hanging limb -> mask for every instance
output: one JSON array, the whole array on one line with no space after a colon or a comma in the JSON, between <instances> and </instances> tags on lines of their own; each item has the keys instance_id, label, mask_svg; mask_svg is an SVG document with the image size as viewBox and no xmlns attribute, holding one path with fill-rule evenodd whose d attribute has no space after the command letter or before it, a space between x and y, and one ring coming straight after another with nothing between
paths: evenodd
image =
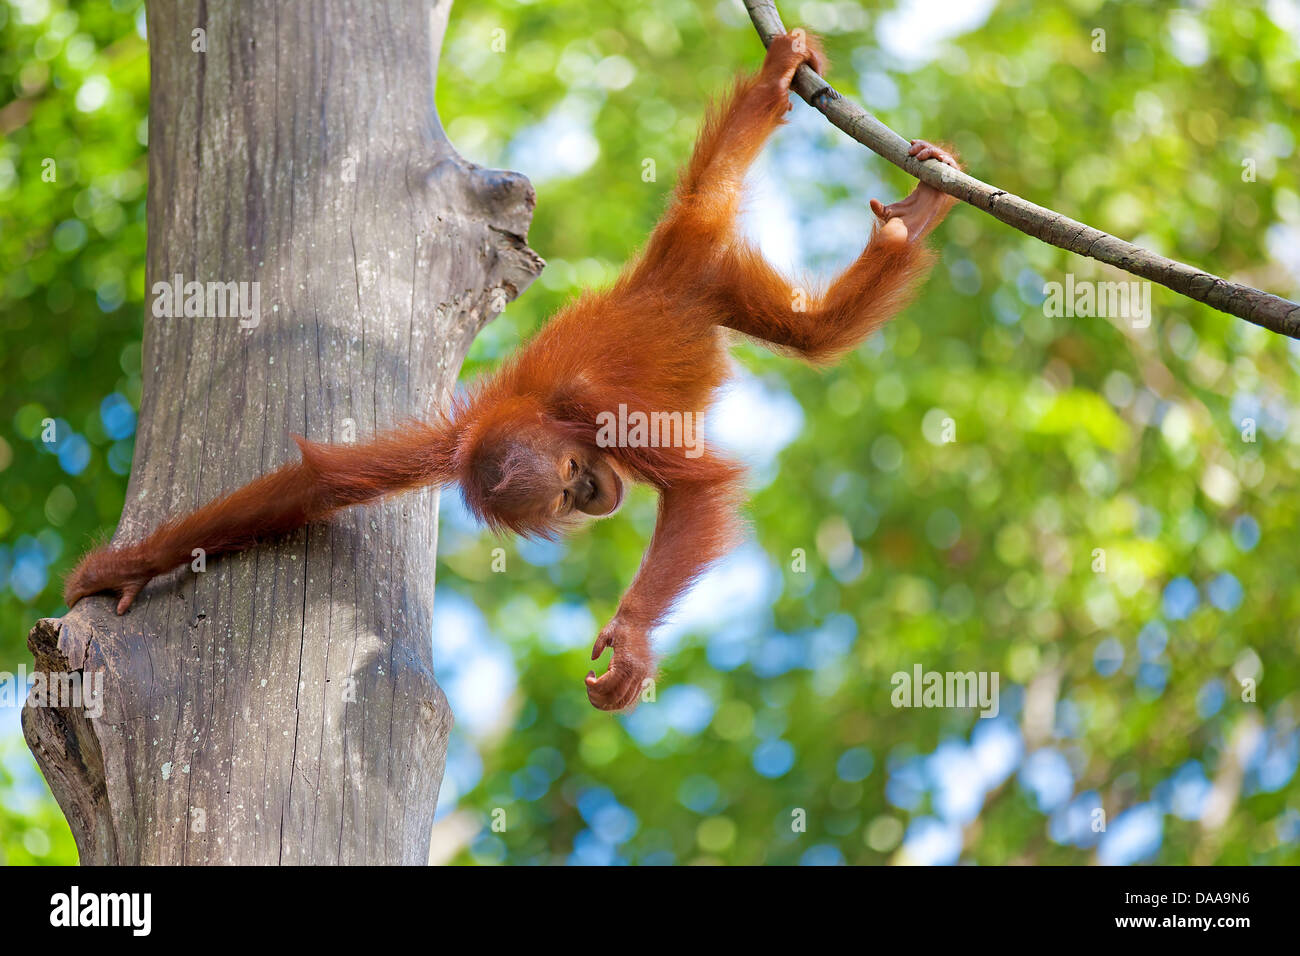
<instances>
[{"instance_id":1,"label":"hanging limb","mask_svg":"<svg viewBox=\"0 0 1300 956\"><path fill-rule=\"evenodd\" d=\"M791 87L807 102L824 114L833 125L909 174L939 190L975 206L1016 229L1059 248L1087 256L1162 285L1182 295L1291 338L1300 338L1300 304L1214 275L1154 253L997 188L935 160L920 163L908 155L909 143L852 101L845 99L807 65L799 67ZM786 31L773 0L743 0L764 46Z\"/></svg>"}]
</instances>

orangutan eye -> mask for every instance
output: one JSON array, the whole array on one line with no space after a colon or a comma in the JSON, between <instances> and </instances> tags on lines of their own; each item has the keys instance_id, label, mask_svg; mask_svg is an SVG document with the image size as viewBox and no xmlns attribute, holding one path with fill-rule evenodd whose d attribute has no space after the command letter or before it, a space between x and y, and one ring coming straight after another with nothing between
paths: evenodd
<instances>
[{"instance_id":1,"label":"orangutan eye","mask_svg":"<svg viewBox=\"0 0 1300 956\"><path fill-rule=\"evenodd\" d=\"M569 477L573 478L577 476L579 469L578 462L574 459L570 459L569 464Z\"/></svg>"},{"instance_id":2,"label":"orangutan eye","mask_svg":"<svg viewBox=\"0 0 1300 956\"><path fill-rule=\"evenodd\" d=\"M570 504L570 494L567 489L562 492L561 505L561 510L567 509Z\"/></svg>"}]
</instances>

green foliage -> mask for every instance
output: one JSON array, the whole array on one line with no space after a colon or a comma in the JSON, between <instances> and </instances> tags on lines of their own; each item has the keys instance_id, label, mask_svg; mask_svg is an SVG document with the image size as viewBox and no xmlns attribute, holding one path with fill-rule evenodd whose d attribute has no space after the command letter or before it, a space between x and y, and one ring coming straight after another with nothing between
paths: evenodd
<instances>
[{"instance_id":1,"label":"green foliage","mask_svg":"<svg viewBox=\"0 0 1300 956\"><path fill-rule=\"evenodd\" d=\"M41 777L32 775L30 755L20 735L8 734L0 740L0 863L8 865L55 864L76 863L77 854L71 833L57 805L50 796Z\"/></svg>"},{"instance_id":2,"label":"green foliage","mask_svg":"<svg viewBox=\"0 0 1300 956\"><path fill-rule=\"evenodd\" d=\"M114 392L131 404L138 404L144 289L148 64L140 0L67 4L34 0L0 4L0 351L0 583L0 669L13 673L20 661L32 666L24 638L37 616L60 613L59 576L95 533L113 527L120 513L132 444L128 434L106 432L100 404ZM0 852L6 862L41 861L76 862L70 833L48 794L34 812L17 800L7 776L0 790ZM8 746L19 730L15 708L0 710L7 756L25 780L41 781L33 762ZM42 441L47 419L54 420L53 443ZM49 839L24 836L43 827Z\"/></svg>"},{"instance_id":3,"label":"green foliage","mask_svg":"<svg viewBox=\"0 0 1300 956\"><path fill-rule=\"evenodd\" d=\"M756 603L720 591L711 623L688 626L664 661L657 702L619 720L589 709L582 687L591 640L635 571L655 516L648 493L553 553L444 526L438 602L481 611L487 647L503 649L518 683L495 724L461 721L444 796L473 837L452 857L463 862L879 862L955 858L952 819L963 861L1081 863L1097 859L1089 820L1067 840L1045 810L1062 778L1081 807L1103 806L1119 859L1204 863L1298 862L1296 623L1300 616L1291 552L1297 516L1296 352L1286 341L1155 287L1150 329L1101 318L1047 318L1041 305L1045 281L1122 279L960 206L934 237L940 262L914 306L839 367L819 373L745 345L736 356L762 392L802 408L802 429L755 478L744 581L770 583ZM973 173L1003 188L1181 260L1296 299L1300 198L1296 159L1300 23L1279 24L1289 5L1005 1L920 67L896 54L899 18L888 3L782 3L782 16L826 35L834 83L902 134L954 142ZM92 534L111 528L120 510L131 440L106 427L100 403L113 392L138 402L143 282L147 59L135 2L0 2L0 331L0 572L48 565L47 581L26 577L0 591L0 667L15 669L32 620L61 611L56 580ZM656 221L709 98L761 59L761 47L739 4L482 0L453 7L436 101L450 139L472 161L523 169L539 191L530 241L548 269L475 343L465 376L484 373L581 286L608 282ZM871 227L866 198L903 195L911 183L798 104L764 162L810 267L824 277L849 262ZM1002 715L984 722L970 709L894 707L894 674L924 671L999 672ZM9 862L75 857L50 801L34 806L0 778L0 850ZM52 454L39 436L46 417L85 439L85 449ZM1024 744L1010 774L984 778L1000 741ZM1159 840L1141 853L1142 819L1156 806ZM1209 785L1226 795L1220 823L1202 801ZM445 651L434 662L455 689L454 661ZM764 432L768 407L755 405L748 429ZM492 573L495 547L505 548L507 573ZM56 182L41 181L44 159L56 160Z\"/></svg>"}]
</instances>

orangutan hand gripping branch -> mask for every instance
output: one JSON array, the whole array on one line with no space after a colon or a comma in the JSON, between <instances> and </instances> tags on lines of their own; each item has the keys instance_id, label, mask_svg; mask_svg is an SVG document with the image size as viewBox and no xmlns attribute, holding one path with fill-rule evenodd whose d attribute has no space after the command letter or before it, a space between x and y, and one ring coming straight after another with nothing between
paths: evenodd
<instances>
[{"instance_id":1,"label":"orangutan hand gripping branch","mask_svg":"<svg viewBox=\"0 0 1300 956\"><path fill-rule=\"evenodd\" d=\"M594 644L592 660L613 649L608 672L586 677L588 697L597 708L616 711L633 704L654 667L649 635L684 589L735 542L743 469L715 453L652 442L609 442L601 429L606 416L694 415L704 411L727 374L726 328L813 363L828 364L857 345L904 306L932 261L920 240L944 218L954 200L922 183L901 203L871 205L879 220L865 249L823 296L798 309L792 287L735 230L744 174L790 107L789 84L803 62L826 72L817 41L798 30L773 40L759 74L739 80L731 94L710 112L672 202L642 253L607 291L586 293L562 310L492 377L473 388L437 422L411 422L362 445L322 445L297 438L302 458L157 529L141 542L89 552L65 583L67 605L102 590L118 594L117 612L124 615L149 581L188 561L197 547L209 554L241 550L347 507L427 484L459 483L469 510L494 529L547 537L566 531L585 516L605 517L619 508L627 480L650 484L661 494L658 521L640 571ZM917 140L910 154L958 166L945 150Z\"/></svg>"}]
</instances>

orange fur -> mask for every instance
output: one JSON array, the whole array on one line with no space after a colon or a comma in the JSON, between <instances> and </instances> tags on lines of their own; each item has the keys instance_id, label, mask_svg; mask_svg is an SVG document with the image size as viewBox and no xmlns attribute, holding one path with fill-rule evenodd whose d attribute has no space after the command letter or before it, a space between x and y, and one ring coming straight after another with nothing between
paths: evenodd
<instances>
[{"instance_id":1,"label":"orange fur","mask_svg":"<svg viewBox=\"0 0 1300 956\"><path fill-rule=\"evenodd\" d=\"M544 449L577 446L605 456L618 475L654 486L661 494L658 522L640 571L595 645L593 659L610 646L615 650L608 674L586 681L593 705L615 710L634 703L653 667L648 635L687 586L736 541L742 468L710 451L692 458L681 447L597 447L597 416L624 406L633 412L704 412L727 374L725 327L817 363L830 361L855 346L902 307L931 262L917 236L875 230L864 252L827 291L797 312L792 288L734 231L745 172L790 107L788 84L801 61L825 69L815 37L802 49L792 37L777 37L759 74L740 80L729 96L710 111L671 205L642 252L607 292L589 292L567 306L493 376L456 400L445 419L435 424L412 422L361 446L321 445L298 439L303 458L156 530L141 542L96 550L85 557L66 582L67 604L99 591L116 591L123 614L147 581L189 560L195 547L212 554L245 548L352 505L426 484L460 482L468 507L492 526L529 534L549 534L565 526L527 504L551 466ZM917 193L926 212L929 231L951 204Z\"/></svg>"}]
</instances>

